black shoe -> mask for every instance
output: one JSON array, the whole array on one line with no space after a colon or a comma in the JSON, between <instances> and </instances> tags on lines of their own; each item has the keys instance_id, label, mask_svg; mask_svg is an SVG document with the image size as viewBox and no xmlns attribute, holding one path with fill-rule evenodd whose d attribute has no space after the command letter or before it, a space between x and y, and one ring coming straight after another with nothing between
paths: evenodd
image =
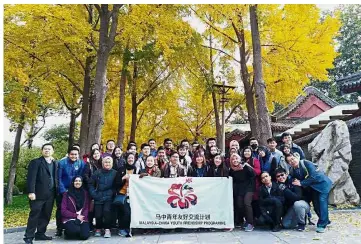
<instances>
[{"instance_id":1,"label":"black shoe","mask_svg":"<svg viewBox=\"0 0 361 244\"><path fill-rule=\"evenodd\" d=\"M23 238L23 239L26 244L33 244L33 239L31 238Z\"/></svg>"},{"instance_id":2,"label":"black shoe","mask_svg":"<svg viewBox=\"0 0 361 244\"><path fill-rule=\"evenodd\" d=\"M300 231L304 231L305 229L305 224L301 224L299 223L297 227L297 230Z\"/></svg>"},{"instance_id":3,"label":"black shoe","mask_svg":"<svg viewBox=\"0 0 361 244\"><path fill-rule=\"evenodd\" d=\"M44 233L43 235L37 235L39 236L35 235L35 239L36 241L43 240L52 240L52 237L48 236L47 237Z\"/></svg>"},{"instance_id":4,"label":"black shoe","mask_svg":"<svg viewBox=\"0 0 361 244\"><path fill-rule=\"evenodd\" d=\"M57 229L55 236L61 237L63 233L62 229Z\"/></svg>"},{"instance_id":5,"label":"black shoe","mask_svg":"<svg viewBox=\"0 0 361 244\"><path fill-rule=\"evenodd\" d=\"M272 232L278 232L282 229L281 225L277 224L279 225L275 225L272 229Z\"/></svg>"}]
</instances>

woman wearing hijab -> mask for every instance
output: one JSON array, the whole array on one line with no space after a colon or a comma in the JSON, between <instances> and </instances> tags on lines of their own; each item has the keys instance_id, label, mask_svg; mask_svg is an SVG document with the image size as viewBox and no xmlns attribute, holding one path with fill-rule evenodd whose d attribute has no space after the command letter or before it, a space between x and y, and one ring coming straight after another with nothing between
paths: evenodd
<instances>
[{"instance_id":1,"label":"woman wearing hijab","mask_svg":"<svg viewBox=\"0 0 361 244\"><path fill-rule=\"evenodd\" d=\"M137 170L135 166L135 155L131 153L127 154L125 159L126 161L125 166L122 171L118 171L116 177L116 183L115 181L117 195L123 195L126 199L123 205L119 206L118 217L119 230L118 235L125 237L131 237L130 230L130 216L131 210L130 208L128 194L129 196L129 179L130 175L136 174Z\"/></svg>"},{"instance_id":2,"label":"woman wearing hijab","mask_svg":"<svg viewBox=\"0 0 361 244\"><path fill-rule=\"evenodd\" d=\"M85 240L89 238L89 228L88 217L89 199L88 192L84 189L83 184L83 180L81 176L77 176L72 179L71 184L67 192L64 193L62 198L61 209L62 221L65 231L63 236L67 239L76 239Z\"/></svg>"},{"instance_id":3,"label":"woman wearing hijab","mask_svg":"<svg viewBox=\"0 0 361 244\"><path fill-rule=\"evenodd\" d=\"M230 170L229 175L232 176L233 182L233 191L235 211L235 218L236 226L244 226L245 231L249 232L254 230L253 216L252 202L255 186L255 173L252 166L247 161L242 161L240 156L237 154L232 154L230 158ZM244 217L247 220L244 223ZM249 153L252 154L251 150Z\"/></svg>"},{"instance_id":4,"label":"woman wearing hijab","mask_svg":"<svg viewBox=\"0 0 361 244\"><path fill-rule=\"evenodd\" d=\"M220 154L216 154L214 157L213 162L210 167L207 174L208 177L228 177L229 175L229 170L226 166L224 162L224 159Z\"/></svg>"}]
</instances>

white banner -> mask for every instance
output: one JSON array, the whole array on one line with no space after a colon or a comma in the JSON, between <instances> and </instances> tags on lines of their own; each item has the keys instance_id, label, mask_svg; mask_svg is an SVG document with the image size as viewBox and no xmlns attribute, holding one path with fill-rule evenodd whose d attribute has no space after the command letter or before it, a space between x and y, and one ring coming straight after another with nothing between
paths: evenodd
<instances>
[{"instance_id":1,"label":"white banner","mask_svg":"<svg viewBox=\"0 0 361 244\"><path fill-rule=\"evenodd\" d=\"M201 227L206 228L234 228L233 205L232 178L220 178L216 177L204 178L183 177L175 178L158 178L146 176L140 179L138 175L131 175L130 180L129 196L131 211L131 228L197 228Z\"/></svg>"}]
</instances>

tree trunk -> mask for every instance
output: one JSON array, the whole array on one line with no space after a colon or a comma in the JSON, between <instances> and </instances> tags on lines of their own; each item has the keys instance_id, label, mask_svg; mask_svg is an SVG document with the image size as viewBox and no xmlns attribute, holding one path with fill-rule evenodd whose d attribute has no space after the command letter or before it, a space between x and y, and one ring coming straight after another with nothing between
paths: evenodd
<instances>
[{"instance_id":1,"label":"tree trunk","mask_svg":"<svg viewBox=\"0 0 361 244\"><path fill-rule=\"evenodd\" d=\"M122 147L124 139L125 133L125 96L126 96L125 92L127 77L127 69L129 61L127 54L128 50L128 48L126 48L126 49L123 56L123 65L121 75L120 84L119 105L119 114L118 129L118 133L117 144Z\"/></svg>"},{"instance_id":2,"label":"tree trunk","mask_svg":"<svg viewBox=\"0 0 361 244\"><path fill-rule=\"evenodd\" d=\"M265 84L263 80L262 66L261 47L259 29L258 24L257 9L257 5L250 5L250 19L252 36L253 54L253 59L254 79L256 98L256 103L258 122L258 131L260 132L259 143L262 145L266 145L267 141L272 135L268 110L266 101L265 88Z\"/></svg>"},{"instance_id":3,"label":"tree trunk","mask_svg":"<svg viewBox=\"0 0 361 244\"><path fill-rule=\"evenodd\" d=\"M214 111L215 118L217 146L220 148L222 148L222 128L220 122L218 106L216 94L216 92L212 86L212 100ZM209 49L210 55L210 70L211 75L210 79L212 79L212 85L215 84L214 73L213 61L212 46L212 35L210 32L209 45L211 48Z\"/></svg>"},{"instance_id":4,"label":"tree trunk","mask_svg":"<svg viewBox=\"0 0 361 244\"><path fill-rule=\"evenodd\" d=\"M32 147L34 137L34 133L36 125L36 121L33 119L31 122L30 126L31 126L28 139L27 140L27 145L28 149L31 149Z\"/></svg>"},{"instance_id":5,"label":"tree trunk","mask_svg":"<svg viewBox=\"0 0 361 244\"><path fill-rule=\"evenodd\" d=\"M244 31L243 22L242 16L240 14L240 21L242 25L240 30L237 29L235 25L233 25L233 27L236 33L238 40L239 41L241 45L239 47L241 65L240 67L240 71L244 87L244 91L246 96L246 104L248 116L248 118L250 125L252 136L259 138L258 125L257 115L256 113L254 101L253 92L252 86L250 82L250 77L247 66Z\"/></svg>"},{"instance_id":6,"label":"tree trunk","mask_svg":"<svg viewBox=\"0 0 361 244\"><path fill-rule=\"evenodd\" d=\"M131 94L131 102L132 106L131 110L132 114L131 126L130 141L135 141L136 136L137 118L137 106L138 108L137 100L137 96L136 83L138 70L137 69L137 64L138 63L134 62L134 71L132 80L132 84L131 89L132 89Z\"/></svg>"},{"instance_id":7,"label":"tree trunk","mask_svg":"<svg viewBox=\"0 0 361 244\"><path fill-rule=\"evenodd\" d=\"M68 145L68 149L69 149L73 146L74 142L75 129L76 125L76 111L75 110L71 111L71 112L69 128L69 132Z\"/></svg>"},{"instance_id":8,"label":"tree trunk","mask_svg":"<svg viewBox=\"0 0 361 244\"><path fill-rule=\"evenodd\" d=\"M9 170L9 175L8 179L7 192L5 200L5 203L9 205L12 204L12 197L14 185L16 174L16 169L20 151L20 145L21 137L24 125L24 122L25 116L23 112L20 117L20 121L21 121L18 125L15 140L13 153L11 162ZM25 102L22 104L25 104L26 100Z\"/></svg>"},{"instance_id":9,"label":"tree trunk","mask_svg":"<svg viewBox=\"0 0 361 244\"><path fill-rule=\"evenodd\" d=\"M85 69L84 82L82 98L81 119L80 136L79 140L80 148L80 155L85 155L83 154L87 153L88 147L87 143L89 128L88 118L89 114L89 101L90 97L91 75L91 66L93 61L93 57L89 56L86 58Z\"/></svg>"},{"instance_id":10,"label":"tree trunk","mask_svg":"<svg viewBox=\"0 0 361 244\"><path fill-rule=\"evenodd\" d=\"M107 69L108 59L111 51L114 45L114 40L118 23L119 8L122 6L118 4L114 4L113 9L110 13L107 4L102 4L99 8L100 21L99 40L99 46L97 56L96 73L94 83L94 100L92 104L92 117L90 121L88 139L88 145L95 143L100 143L101 134L101 130L104 123L103 117L104 115L104 103L107 90ZM110 24L110 19L111 20L111 27Z\"/></svg>"}]
</instances>

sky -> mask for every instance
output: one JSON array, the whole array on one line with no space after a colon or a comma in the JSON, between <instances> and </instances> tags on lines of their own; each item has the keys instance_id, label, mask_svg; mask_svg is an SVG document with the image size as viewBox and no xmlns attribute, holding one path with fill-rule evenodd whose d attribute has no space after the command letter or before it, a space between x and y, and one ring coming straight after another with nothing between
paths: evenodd
<instances>
[{"instance_id":1,"label":"sky","mask_svg":"<svg viewBox=\"0 0 361 244\"><path fill-rule=\"evenodd\" d=\"M45 126L41 132L35 137L33 145L40 146L44 143L46 141L42 138L42 134L48 129L54 126L55 125L66 124L70 122L70 115L66 116L62 115L63 116L53 116L46 118ZM5 117L4 116L3 125L3 136L4 140L13 144L14 143L16 131L12 132L9 131L11 125L9 120ZM202 32L203 29L204 31L204 25L197 20L198 19L190 19L190 23L197 31ZM318 7L322 10L331 10L335 9L338 5L336 4L317 4ZM25 139L24 134L23 132L22 141L22 143ZM80 121L80 117L79 115L78 121Z\"/></svg>"}]
</instances>

